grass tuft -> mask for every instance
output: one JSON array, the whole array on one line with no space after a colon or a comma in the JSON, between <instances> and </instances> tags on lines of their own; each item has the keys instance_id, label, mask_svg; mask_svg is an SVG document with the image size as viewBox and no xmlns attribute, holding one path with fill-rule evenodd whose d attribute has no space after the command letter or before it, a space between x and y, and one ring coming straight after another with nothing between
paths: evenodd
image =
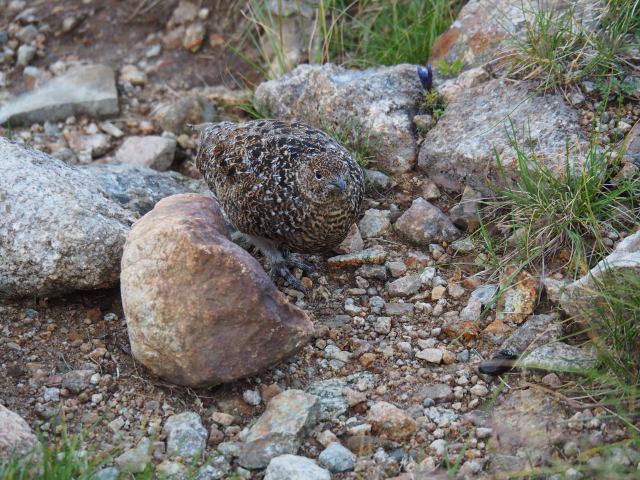
<instances>
[{"instance_id":1,"label":"grass tuft","mask_svg":"<svg viewBox=\"0 0 640 480\"><path fill-rule=\"evenodd\" d=\"M298 12L288 16L276 14L268 7L269 0L250 0L244 14L247 21L247 27L238 45L232 49L255 68L266 78L275 78L293 69L296 63L325 63L332 62L354 68L362 68L403 63L424 64L429 57L433 43L439 34L448 28L465 2L461 0L317 0L310 15L308 6L299 2L292 2ZM291 18L299 17L304 47L303 58L290 58L286 51L287 37L291 35ZM242 54L246 42L252 44L259 54L259 61ZM279 9L284 13L283 3L276 3Z\"/></svg>"},{"instance_id":2,"label":"grass tuft","mask_svg":"<svg viewBox=\"0 0 640 480\"><path fill-rule=\"evenodd\" d=\"M495 153L502 182L505 186L501 188L495 187L499 195L498 199L485 202L490 212L490 219L479 231L492 254L504 265L514 263L528 266L536 270L555 263L558 268L566 268L576 276L582 275L609 252L607 235L629 230L638 220L638 211L636 195L637 184L630 180L612 181L613 174L618 168L619 158L610 151L601 151L594 140L585 154L581 167L567 149L563 175L556 172L534 153L526 151L513 139L517 160L517 178L513 181L506 173L499 154ZM491 237L491 230L499 232L498 237L507 238L502 242Z\"/></svg>"},{"instance_id":3,"label":"grass tuft","mask_svg":"<svg viewBox=\"0 0 640 480\"><path fill-rule=\"evenodd\" d=\"M615 86L618 93L627 94L633 91L633 85L628 85L628 79L634 68L629 58L631 50L640 46L640 0L607 0L600 6L575 3L562 10L544 7L540 1L531 8L521 6L525 19L525 35L513 35L510 48L503 58L510 66L510 75L520 78L537 80L542 91L554 87L564 88L581 80L592 78L597 80L600 85Z\"/></svg>"},{"instance_id":4,"label":"grass tuft","mask_svg":"<svg viewBox=\"0 0 640 480\"><path fill-rule=\"evenodd\" d=\"M67 480L72 478L76 480L89 480L93 478L94 473L107 463L111 459L111 455L93 455L82 446L84 438L82 435L70 436L64 428L62 435L51 443L40 437L38 446L31 453L24 455L13 455L4 463L0 462L0 477L4 480L23 480L40 478L50 480Z\"/></svg>"}]
</instances>

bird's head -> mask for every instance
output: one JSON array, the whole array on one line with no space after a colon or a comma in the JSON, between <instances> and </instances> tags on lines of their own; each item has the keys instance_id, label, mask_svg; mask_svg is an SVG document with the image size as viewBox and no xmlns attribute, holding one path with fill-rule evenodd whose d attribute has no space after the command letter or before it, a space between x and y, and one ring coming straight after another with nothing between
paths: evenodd
<instances>
[{"instance_id":1,"label":"bird's head","mask_svg":"<svg viewBox=\"0 0 640 480\"><path fill-rule=\"evenodd\" d=\"M314 198L321 201L328 199L337 199L349 195L349 183L347 166L343 160L339 158L327 157L326 156L313 158L302 168L301 175L302 183L305 187L306 192Z\"/></svg>"}]
</instances>

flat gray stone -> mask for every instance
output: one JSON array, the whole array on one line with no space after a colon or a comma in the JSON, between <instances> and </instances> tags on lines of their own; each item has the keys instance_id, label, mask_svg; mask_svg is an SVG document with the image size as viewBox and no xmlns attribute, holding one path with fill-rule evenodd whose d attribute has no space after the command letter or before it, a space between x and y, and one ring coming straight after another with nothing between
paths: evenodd
<instances>
[{"instance_id":1,"label":"flat gray stone","mask_svg":"<svg viewBox=\"0 0 640 480\"><path fill-rule=\"evenodd\" d=\"M527 355L518 359L515 364L516 367L537 369L549 371L577 371L594 368L596 361L596 356L587 350L560 342L548 344L536 348Z\"/></svg>"},{"instance_id":2,"label":"flat gray stone","mask_svg":"<svg viewBox=\"0 0 640 480\"><path fill-rule=\"evenodd\" d=\"M129 473L138 473L144 471L151 458L151 451L150 453L151 443L149 438L143 437L136 447L126 450L115 459L115 463L121 471Z\"/></svg>"},{"instance_id":3,"label":"flat gray stone","mask_svg":"<svg viewBox=\"0 0 640 480\"><path fill-rule=\"evenodd\" d=\"M448 385L444 384L435 384L422 387L415 396L414 394L414 399L421 402L426 398L430 398L435 401L446 400L452 398L453 392L452 388Z\"/></svg>"},{"instance_id":4,"label":"flat gray stone","mask_svg":"<svg viewBox=\"0 0 640 480\"><path fill-rule=\"evenodd\" d=\"M159 200L169 196L182 193L194 193L211 194L203 179L192 179L173 171L161 172L145 166L121 164L89 164L91 165L77 166L78 170L89 173L96 181L100 183L107 197L118 203L123 207L142 216L151 210Z\"/></svg>"},{"instance_id":5,"label":"flat gray stone","mask_svg":"<svg viewBox=\"0 0 640 480\"><path fill-rule=\"evenodd\" d=\"M5 103L0 109L0 123L8 122L13 125L23 125L48 121L53 122L63 120L72 115L87 115L97 118L103 118L116 115L119 111L118 98L115 81L115 74L110 68L104 65L94 64L75 68L51 80L35 90L23 94Z\"/></svg>"},{"instance_id":6,"label":"flat gray stone","mask_svg":"<svg viewBox=\"0 0 640 480\"><path fill-rule=\"evenodd\" d=\"M387 286L387 291L390 296L395 296L406 297L414 294L419 291L422 286L422 282L419 275L409 275L390 282Z\"/></svg>"},{"instance_id":7,"label":"flat gray stone","mask_svg":"<svg viewBox=\"0 0 640 480\"><path fill-rule=\"evenodd\" d=\"M150 135L146 136L132 136L127 138L116 152L115 157L116 162L148 166L155 170L164 171L170 167L174 159L176 146L176 140L159 136Z\"/></svg>"},{"instance_id":8,"label":"flat gray stone","mask_svg":"<svg viewBox=\"0 0 640 480\"><path fill-rule=\"evenodd\" d=\"M70 371L63 375L62 380L62 387L67 389L73 393L77 394L89 387L90 383L90 379L95 372L96 371L87 369L83 370L74 370Z\"/></svg>"},{"instance_id":9,"label":"flat gray stone","mask_svg":"<svg viewBox=\"0 0 640 480\"><path fill-rule=\"evenodd\" d=\"M548 344L558 339L562 334L562 328L557 314L541 314L531 316L508 338L502 343L501 350L508 350L513 352L519 354L527 350L531 350L540 345Z\"/></svg>"},{"instance_id":10,"label":"flat gray stone","mask_svg":"<svg viewBox=\"0 0 640 480\"><path fill-rule=\"evenodd\" d=\"M320 467L311 459L299 456L286 454L288 455L282 455L271 460L266 470L264 480L331 480L331 476L330 472Z\"/></svg>"},{"instance_id":11,"label":"flat gray stone","mask_svg":"<svg viewBox=\"0 0 640 480\"><path fill-rule=\"evenodd\" d=\"M251 428L247 436L238 460L239 464L246 468L253 469L266 467L273 458L288 453L292 454L296 453L304 439L317 422L320 412L320 403L317 397L298 390L287 390L273 398L269 403L265 412Z\"/></svg>"}]
</instances>

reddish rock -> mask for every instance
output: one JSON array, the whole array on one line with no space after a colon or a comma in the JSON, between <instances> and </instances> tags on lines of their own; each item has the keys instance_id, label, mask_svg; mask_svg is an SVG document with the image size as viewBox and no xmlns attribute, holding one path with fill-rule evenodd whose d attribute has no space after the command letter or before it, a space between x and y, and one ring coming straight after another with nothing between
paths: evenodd
<instances>
[{"instance_id":1,"label":"reddish rock","mask_svg":"<svg viewBox=\"0 0 640 480\"><path fill-rule=\"evenodd\" d=\"M501 344L505 338L513 333L513 329L500 320L496 320L492 322L483 330L482 335L484 338L494 344Z\"/></svg>"},{"instance_id":2,"label":"reddish rock","mask_svg":"<svg viewBox=\"0 0 640 480\"><path fill-rule=\"evenodd\" d=\"M217 204L209 195L183 194L166 198L135 224L125 244L122 265L121 288L133 356L154 373L173 383L195 387L205 387L251 375L286 358L301 347L311 338L314 327L304 312L288 302L283 294L279 292L261 266L250 254L229 240L225 222Z\"/></svg>"},{"instance_id":3,"label":"reddish rock","mask_svg":"<svg viewBox=\"0 0 640 480\"><path fill-rule=\"evenodd\" d=\"M367 420L372 426L373 431L383 438L398 441L405 440L417 431L417 423L402 410L387 402L378 402L371 407Z\"/></svg>"},{"instance_id":4,"label":"reddish rock","mask_svg":"<svg viewBox=\"0 0 640 480\"><path fill-rule=\"evenodd\" d=\"M345 238L340 245L334 248L334 251L339 254L345 254L358 252L362 250L364 246L363 240L357 224L354 223L350 228Z\"/></svg>"},{"instance_id":5,"label":"reddish rock","mask_svg":"<svg viewBox=\"0 0 640 480\"><path fill-rule=\"evenodd\" d=\"M441 327L444 333L450 337L455 338L460 338L466 346L476 339L479 333L477 324L473 321L459 319Z\"/></svg>"},{"instance_id":6,"label":"reddish rock","mask_svg":"<svg viewBox=\"0 0 640 480\"><path fill-rule=\"evenodd\" d=\"M380 448L390 448L393 443L388 440L373 436L365 435L355 435L341 439L344 446L357 455L363 455L374 451Z\"/></svg>"},{"instance_id":7,"label":"reddish rock","mask_svg":"<svg viewBox=\"0 0 640 480\"><path fill-rule=\"evenodd\" d=\"M431 243L438 242L449 242L455 239L460 233L448 217L438 208L420 197L413 201L411 206L396 222L394 226L395 229L414 244L425 246Z\"/></svg>"},{"instance_id":8,"label":"reddish rock","mask_svg":"<svg viewBox=\"0 0 640 480\"><path fill-rule=\"evenodd\" d=\"M431 63L438 60L444 60L451 64L458 59L464 59L466 64L477 65L483 64L494 58L503 51L510 38L526 28L526 23L524 17L524 11L529 12L538 8L536 2L522 2L518 0L470 0L461 10L456 19L448 29L436 39L432 48ZM552 0L545 3L546 8L558 11L563 10L573 4L557 0ZM534 14L530 13L526 16L530 19Z\"/></svg>"},{"instance_id":9,"label":"reddish rock","mask_svg":"<svg viewBox=\"0 0 640 480\"><path fill-rule=\"evenodd\" d=\"M510 266L505 269L500 283L504 284L508 281L511 285L498 300L497 309L496 320L509 321L518 323L522 323L527 317L533 313L539 297L539 284L537 279L524 270L519 273L513 278L516 266Z\"/></svg>"}]
</instances>

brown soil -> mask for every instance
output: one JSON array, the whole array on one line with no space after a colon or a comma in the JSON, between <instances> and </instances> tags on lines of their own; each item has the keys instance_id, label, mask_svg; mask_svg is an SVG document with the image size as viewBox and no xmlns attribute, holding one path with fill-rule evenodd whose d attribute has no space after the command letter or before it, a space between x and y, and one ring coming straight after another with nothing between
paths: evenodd
<instances>
[{"instance_id":1,"label":"brown soil","mask_svg":"<svg viewBox=\"0 0 640 480\"><path fill-rule=\"evenodd\" d=\"M45 68L59 60L79 59L105 64L118 71L123 65L139 61L151 45L161 43L168 33L166 26L179 0L140 0L132 1L114 0L94 1L87 4L81 0L59 0L53 6L51 0L32 0L28 6L33 8L39 31L45 35L45 55L31 63L37 67ZM151 83L168 86L174 89L184 89L222 84L235 89L245 83L255 83L259 78L258 73L243 59L225 44L210 46L209 35L216 35L229 45L238 46L246 28L241 11L242 0L202 0L194 2L202 8L207 8L211 11L204 23L206 27L206 36L201 48L195 53L189 52L181 46L174 49L163 48L159 56L149 59L149 65L158 65L150 79ZM67 33L62 33L63 19L71 16L81 19L76 27ZM20 72L16 68L9 77L17 90L21 89ZM0 30L9 23L8 12L0 12ZM250 45L247 41L242 47L244 55L253 58L255 54L250 51Z\"/></svg>"}]
</instances>

